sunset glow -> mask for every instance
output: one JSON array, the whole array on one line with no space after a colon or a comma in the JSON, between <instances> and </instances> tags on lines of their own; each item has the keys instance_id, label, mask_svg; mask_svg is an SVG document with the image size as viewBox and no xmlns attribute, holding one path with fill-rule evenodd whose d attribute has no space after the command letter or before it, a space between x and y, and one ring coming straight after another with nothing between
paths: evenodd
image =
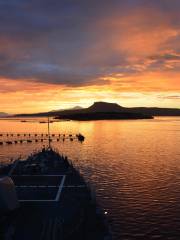
<instances>
[{"instance_id":1,"label":"sunset glow","mask_svg":"<svg viewBox=\"0 0 180 240\"><path fill-rule=\"evenodd\" d=\"M48 111L67 108L79 105L85 107L90 105L95 101L103 101L116 102L124 106L151 106L179 108L180 104L180 25L180 17L179 12L180 4L178 0L169 1L165 0L139 1L111 1L107 0L99 1L53 1L53 4L49 1L24 1L13 1L11 5L5 1L0 5L0 14L1 18L0 29L0 112L17 113L26 113Z\"/></svg>"}]
</instances>

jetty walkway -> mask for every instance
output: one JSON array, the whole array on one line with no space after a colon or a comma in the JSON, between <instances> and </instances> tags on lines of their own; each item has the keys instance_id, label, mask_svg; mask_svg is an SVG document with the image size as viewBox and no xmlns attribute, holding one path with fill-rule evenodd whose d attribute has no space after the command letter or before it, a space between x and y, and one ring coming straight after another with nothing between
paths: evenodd
<instances>
[{"instance_id":1,"label":"jetty walkway","mask_svg":"<svg viewBox=\"0 0 180 240\"><path fill-rule=\"evenodd\" d=\"M71 134L53 133L49 135L45 133L6 133L2 132L4 133L0 133L0 145L5 145L18 144L27 143L31 143L35 142L35 143L47 141L53 142L51 141L56 141L56 142L68 140L70 141L74 141L76 140L81 142L84 141L85 137L81 134Z\"/></svg>"}]
</instances>

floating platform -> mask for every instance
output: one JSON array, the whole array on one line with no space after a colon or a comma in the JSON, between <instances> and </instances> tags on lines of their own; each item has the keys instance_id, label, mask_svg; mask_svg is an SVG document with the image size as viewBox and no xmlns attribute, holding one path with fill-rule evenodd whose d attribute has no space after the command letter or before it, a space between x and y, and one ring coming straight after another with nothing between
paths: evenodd
<instances>
[{"instance_id":1,"label":"floating platform","mask_svg":"<svg viewBox=\"0 0 180 240\"><path fill-rule=\"evenodd\" d=\"M64 134L56 133L48 135L49 134L41 133L0 133L0 145L5 145L18 144L27 143L31 143L35 142L35 143L47 141L55 141L57 142L62 141L64 142L65 140L74 141L78 140L78 141L82 142L86 139L85 138L82 134Z\"/></svg>"}]
</instances>

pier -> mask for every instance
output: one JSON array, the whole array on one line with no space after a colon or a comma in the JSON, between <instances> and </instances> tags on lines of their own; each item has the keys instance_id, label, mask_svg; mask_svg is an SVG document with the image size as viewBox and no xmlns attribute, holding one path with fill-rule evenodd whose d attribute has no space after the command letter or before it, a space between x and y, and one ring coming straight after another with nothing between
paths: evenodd
<instances>
[{"instance_id":1,"label":"pier","mask_svg":"<svg viewBox=\"0 0 180 240\"><path fill-rule=\"evenodd\" d=\"M83 142L85 138L82 134L67 134L53 133L49 135L45 133L0 133L0 144L1 146L4 145L21 144L26 143L30 144L31 143L42 143L47 141L54 142L58 142L63 141L63 142L68 140L72 142L72 141L76 141Z\"/></svg>"}]
</instances>

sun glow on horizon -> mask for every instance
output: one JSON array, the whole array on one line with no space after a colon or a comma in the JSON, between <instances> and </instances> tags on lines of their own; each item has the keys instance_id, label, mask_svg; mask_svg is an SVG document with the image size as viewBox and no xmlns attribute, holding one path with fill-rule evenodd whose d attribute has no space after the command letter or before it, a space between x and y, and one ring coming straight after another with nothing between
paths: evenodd
<instances>
[{"instance_id":1,"label":"sun glow on horizon","mask_svg":"<svg viewBox=\"0 0 180 240\"><path fill-rule=\"evenodd\" d=\"M58 12L43 5L39 7L33 2L23 1L22 6L17 3L5 5L0 9L0 16L4 19L0 27L0 112L15 113L31 113L65 109L77 106L87 107L97 101L115 102L126 107L163 107L180 108L180 44L179 39L180 33L178 4L170 2L163 3L153 0L145 4L138 1L102 1L90 1L85 4L80 0L78 9L74 4L61 3L56 0ZM12 17L8 18L6 13L11 10L12 6L16 6L16 11L12 11ZM22 8L30 10L22 16Z\"/></svg>"}]
</instances>

